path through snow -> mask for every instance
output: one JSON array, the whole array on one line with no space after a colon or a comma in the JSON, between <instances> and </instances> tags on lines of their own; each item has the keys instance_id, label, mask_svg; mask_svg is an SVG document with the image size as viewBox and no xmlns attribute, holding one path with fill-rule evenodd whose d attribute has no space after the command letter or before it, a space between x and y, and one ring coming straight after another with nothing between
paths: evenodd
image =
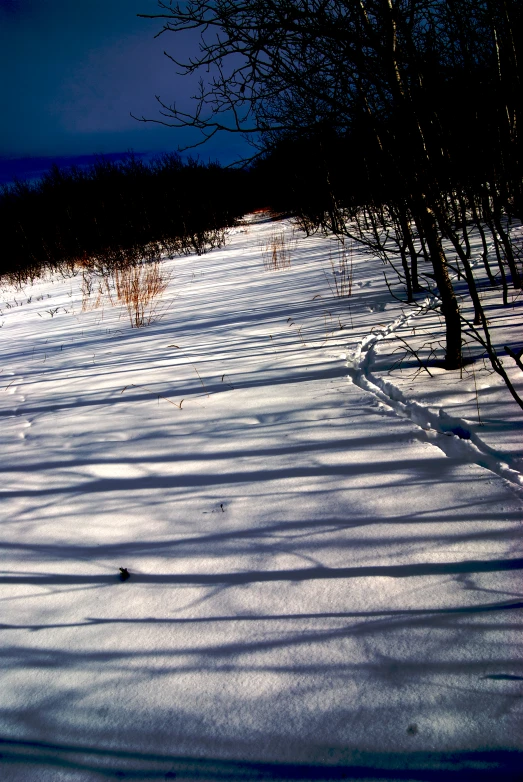
<instances>
[{"instance_id":1,"label":"path through snow","mask_svg":"<svg viewBox=\"0 0 523 782\"><path fill-rule=\"evenodd\" d=\"M461 458L465 462L472 462L500 476L514 486L519 496L523 497L523 474L514 465L514 460L507 455L486 444L465 419L450 414L440 407L437 413L425 406L407 397L392 383L372 373L376 344L423 315L433 306L434 300L428 297L416 311L403 314L388 325L365 336L347 356L347 364L350 380L363 390L369 393L392 409L400 416L407 418L426 432L428 441L439 448L449 457Z\"/></svg>"}]
</instances>

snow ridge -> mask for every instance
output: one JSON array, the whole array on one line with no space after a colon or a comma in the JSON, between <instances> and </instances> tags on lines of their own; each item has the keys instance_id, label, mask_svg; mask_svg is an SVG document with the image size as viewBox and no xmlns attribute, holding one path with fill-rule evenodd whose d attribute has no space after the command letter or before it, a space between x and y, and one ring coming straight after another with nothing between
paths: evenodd
<instances>
[{"instance_id":1,"label":"snow ridge","mask_svg":"<svg viewBox=\"0 0 523 782\"><path fill-rule=\"evenodd\" d=\"M409 419L426 432L428 441L438 447L448 456L477 464L501 477L520 490L518 496L523 492L523 475L515 466L511 457L490 447L473 431L465 420L449 414L441 408L436 412L408 398L394 384L373 374L372 369L375 360L377 344L414 319L424 314L439 300L431 295L425 299L417 309L408 313L404 313L382 329L374 331L363 338L353 350L348 350L346 358L350 381L385 404L401 417Z\"/></svg>"}]
</instances>

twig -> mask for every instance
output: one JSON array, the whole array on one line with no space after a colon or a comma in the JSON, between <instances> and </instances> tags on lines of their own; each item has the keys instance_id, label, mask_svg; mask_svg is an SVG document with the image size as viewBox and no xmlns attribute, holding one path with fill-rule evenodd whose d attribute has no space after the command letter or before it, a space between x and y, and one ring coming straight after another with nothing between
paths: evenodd
<instances>
[{"instance_id":1,"label":"twig","mask_svg":"<svg viewBox=\"0 0 523 782\"><path fill-rule=\"evenodd\" d=\"M131 383L124 387L120 393L123 394L126 389L130 387L143 388L152 392L155 393L149 386ZM183 398L179 403L174 402L163 395L157 394L157 397L163 399L179 409L182 409L182 404L184 400Z\"/></svg>"}]
</instances>

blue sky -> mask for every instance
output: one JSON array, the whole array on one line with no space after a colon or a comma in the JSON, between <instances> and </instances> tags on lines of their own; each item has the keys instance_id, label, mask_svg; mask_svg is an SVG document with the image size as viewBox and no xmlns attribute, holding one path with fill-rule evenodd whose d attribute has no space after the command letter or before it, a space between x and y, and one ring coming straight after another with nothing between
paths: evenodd
<instances>
[{"instance_id":1,"label":"blue sky","mask_svg":"<svg viewBox=\"0 0 523 782\"><path fill-rule=\"evenodd\" d=\"M34 171L57 157L120 153L132 149L137 153L172 151L200 138L187 131L136 122L129 114L160 119L155 95L160 95L163 101L187 108L195 84L177 75L175 66L163 55L164 49L181 60L197 47L197 36L190 33L183 37L167 34L153 38L161 28L161 20L138 19L137 13L154 13L159 9L155 0L64 0L0 0L0 98L2 109L0 121L0 181L11 178L13 169ZM249 148L237 137L228 136L217 139L197 150L201 157L228 163L245 155ZM30 159L18 164L13 161L21 158Z\"/></svg>"}]
</instances>

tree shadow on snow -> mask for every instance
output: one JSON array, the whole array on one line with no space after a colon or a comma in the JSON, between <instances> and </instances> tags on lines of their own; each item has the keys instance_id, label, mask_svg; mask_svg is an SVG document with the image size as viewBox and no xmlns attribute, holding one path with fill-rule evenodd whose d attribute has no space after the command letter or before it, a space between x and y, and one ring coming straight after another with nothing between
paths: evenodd
<instances>
[{"instance_id":1,"label":"tree shadow on snow","mask_svg":"<svg viewBox=\"0 0 523 782\"><path fill-rule=\"evenodd\" d=\"M357 762L343 765L289 764L194 757L138 752L26 740L15 740L0 736L0 764L12 764L33 771L46 769L60 773L65 771L91 773L103 778L138 780L196 780L204 781L232 780L236 782L256 780L291 780L307 782L311 780L363 780L370 782L382 780L402 782L440 782L441 778L461 782L490 782L494 777L505 782L520 782L523 753L508 750L459 752L357 753Z\"/></svg>"}]
</instances>

